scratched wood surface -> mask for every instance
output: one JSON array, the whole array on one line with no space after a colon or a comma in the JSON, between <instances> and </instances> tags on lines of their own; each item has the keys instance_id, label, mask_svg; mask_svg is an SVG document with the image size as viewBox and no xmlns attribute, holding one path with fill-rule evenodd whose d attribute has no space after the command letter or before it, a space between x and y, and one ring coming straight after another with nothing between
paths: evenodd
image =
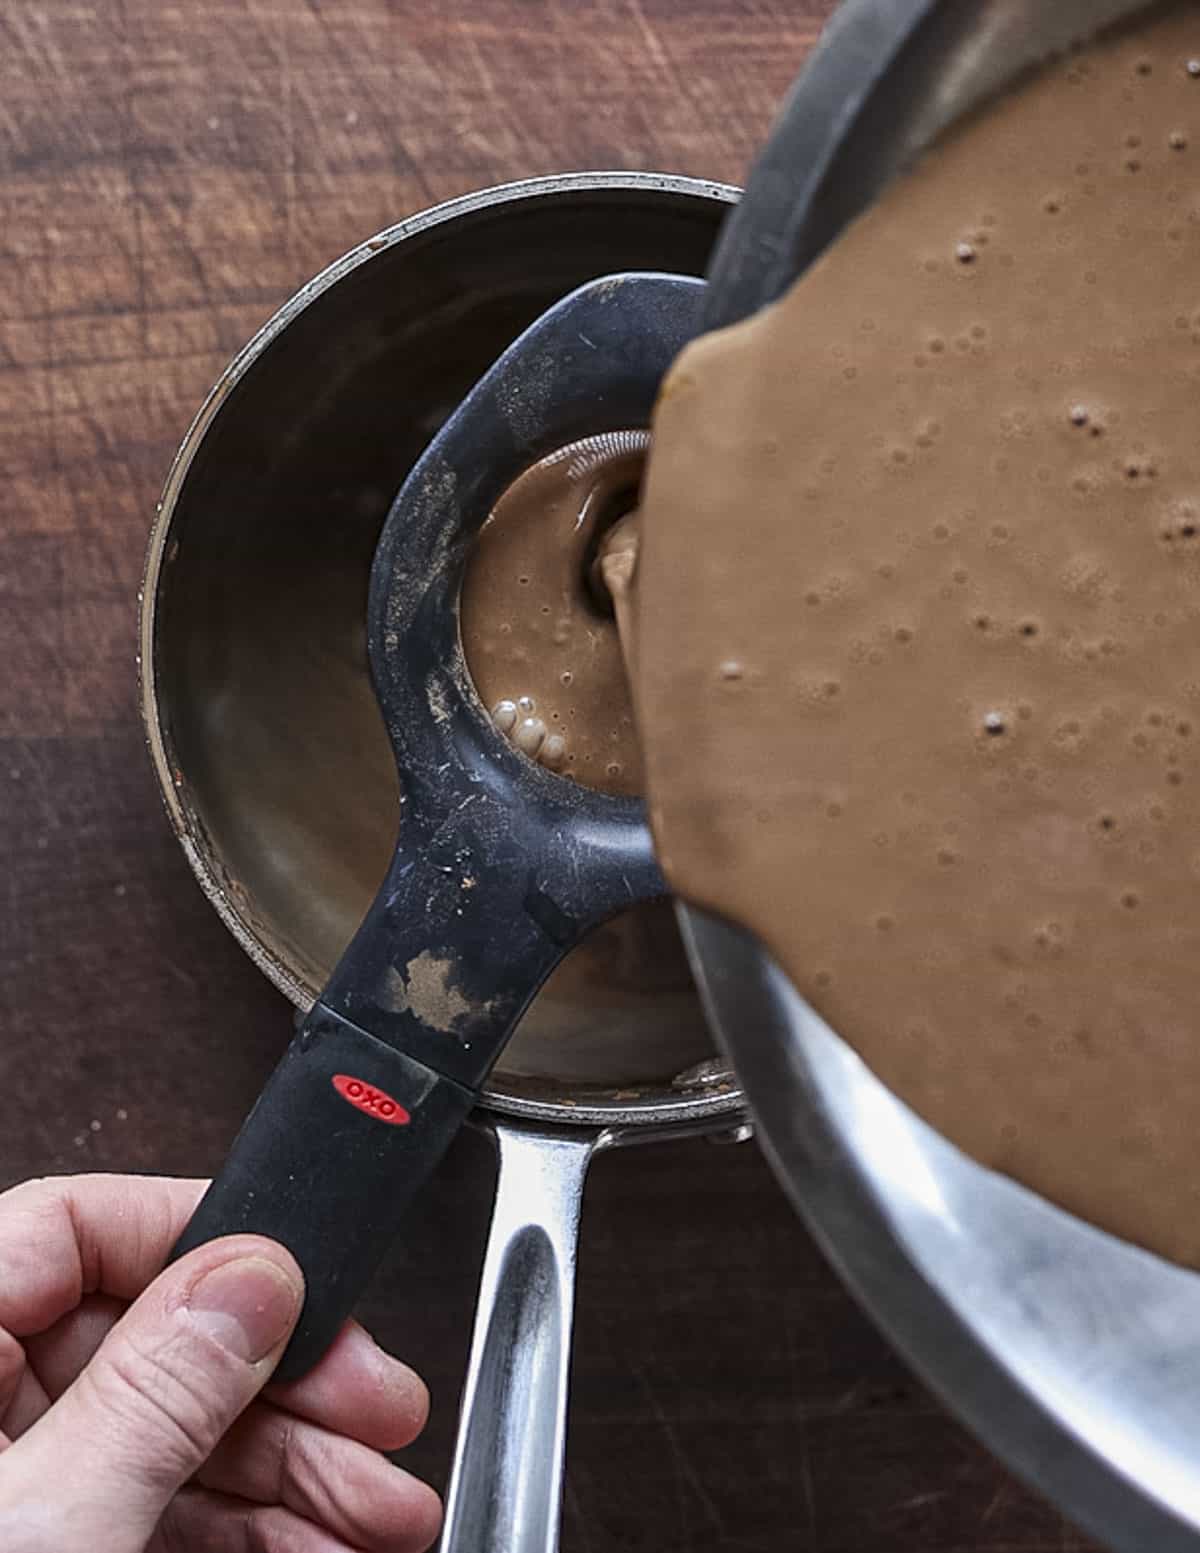
<instances>
[{"instance_id":1,"label":"scratched wood surface","mask_svg":"<svg viewBox=\"0 0 1200 1553\"><path fill-rule=\"evenodd\" d=\"M298 284L361 237L430 202L506 178L580 167L665 169L737 181L830 4L822 0L214 0L6 0L0 8L0 1186L35 1173L98 1169L209 1172L290 1034L289 1010L244 959L200 897L161 813L140 736L134 689L135 594L147 526L172 449L221 365ZM564 1553L812 1550L821 1553L1079 1553L1090 1547L1053 1510L1015 1484L916 1383L847 1298L775 1189L755 1149L687 1142L603 1158L588 1189L565 1517ZM436 1260L394 1255L364 1308L383 1341L413 1359L432 1381L435 1415L410 1464L441 1485L446 1470L493 1168L483 1139L464 1136L423 1205L417 1241L438 1246Z\"/></svg>"}]
</instances>

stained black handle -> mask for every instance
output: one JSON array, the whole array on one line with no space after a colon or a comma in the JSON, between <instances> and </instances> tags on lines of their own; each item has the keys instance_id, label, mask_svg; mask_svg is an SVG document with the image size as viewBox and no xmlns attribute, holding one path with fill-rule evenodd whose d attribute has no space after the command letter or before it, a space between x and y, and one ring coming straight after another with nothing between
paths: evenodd
<instances>
[{"instance_id":1,"label":"stained black handle","mask_svg":"<svg viewBox=\"0 0 1200 1553\"><path fill-rule=\"evenodd\" d=\"M678 276L630 274L594 282L555 305L510 347L440 430L407 478L390 513L373 562L369 630L373 681L402 777L400 839L382 886L295 1041L264 1091L173 1254L228 1233L251 1230L279 1240L295 1254L309 1283L301 1323L278 1372L283 1379L300 1375L323 1354L398 1230L407 1205L444 1152L529 1002L563 956L606 917L664 892L641 802L566 782L524 757L501 737L474 691L461 649L457 600L469 543L507 483L541 455L588 433L646 425L662 373L695 328L701 283Z\"/></svg>"},{"instance_id":2,"label":"stained black handle","mask_svg":"<svg viewBox=\"0 0 1200 1553\"><path fill-rule=\"evenodd\" d=\"M301 1319L275 1375L277 1380L297 1379L325 1353L395 1236L407 1206L437 1164L474 1103L475 1093L381 1042L318 1004L294 1039L239 1133L230 1153L171 1254L171 1261L198 1245L231 1233L258 1233L279 1241L294 1254L307 1282Z\"/></svg>"}]
</instances>

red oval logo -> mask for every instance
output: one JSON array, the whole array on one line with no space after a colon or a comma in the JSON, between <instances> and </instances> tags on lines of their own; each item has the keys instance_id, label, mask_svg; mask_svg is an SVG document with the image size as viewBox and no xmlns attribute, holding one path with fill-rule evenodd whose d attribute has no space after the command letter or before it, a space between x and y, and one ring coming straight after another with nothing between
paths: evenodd
<instances>
[{"instance_id":1,"label":"red oval logo","mask_svg":"<svg viewBox=\"0 0 1200 1553\"><path fill-rule=\"evenodd\" d=\"M409 1112L384 1091L357 1078L346 1074L336 1074L330 1081L339 1095L357 1109L368 1115L392 1125L405 1125L411 1120Z\"/></svg>"}]
</instances>

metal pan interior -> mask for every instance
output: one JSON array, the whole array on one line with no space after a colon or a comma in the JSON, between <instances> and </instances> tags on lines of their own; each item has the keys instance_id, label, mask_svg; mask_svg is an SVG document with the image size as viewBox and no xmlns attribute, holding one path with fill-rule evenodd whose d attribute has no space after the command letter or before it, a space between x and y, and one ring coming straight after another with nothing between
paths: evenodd
<instances>
[{"instance_id":1,"label":"metal pan interior","mask_svg":"<svg viewBox=\"0 0 1200 1553\"><path fill-rule=\"evenodd\" d=\"M151 751L173 823L203 889L249 955L299 1007L312 1002L375 893L394 844L400 789L366 669L365 598L371 555L392 497L428 438L505 346L548 305L590 278L633 267L701 275L734 190L693 180L646 174L577 174L490 189L414 217L363 244L298 293L232 363L195 420L168 479L148 555L142 610L142 699ZM737 1110L739 1095L713 1054L668 906L608 924L568 959L539 995L488 1088L488 1102L501 1110L545 1119L617 1124L703 1118Z\"/></svg>"}]
</instances>

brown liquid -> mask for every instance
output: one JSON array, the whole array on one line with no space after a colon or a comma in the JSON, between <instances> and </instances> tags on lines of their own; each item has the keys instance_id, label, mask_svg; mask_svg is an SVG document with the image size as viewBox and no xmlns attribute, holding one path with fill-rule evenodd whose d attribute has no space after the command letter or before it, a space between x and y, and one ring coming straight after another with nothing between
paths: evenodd
<instances>
[{"instance_id":1,"label":"brown liquid","mask_svg":"<svg viewBox=\"0 0 1200 1553\"><path fill-rule=\"evenodd\" d=\"M468 565L459 603L463 648L477 691L503 731L526 754L587 785L617 793L641 792L643 773L615 621L599 607L587 584L588 559L597 541L598 527L612 514L613 503L639 484L647 438L643 432L625 432L590 438L564 448L523 474L501 498L481 531Z\"/></svg>"},{"instance_id":2,"label":"brown liquid","mask_svg":"<svg viewBox=\"0 0 1200 1553\"><path fill-rule=\"evenodd\" d=\"M1061 63L955 133L877 203L774 309L688 349L663 390L643 511L637 696L653 816L663 864L679 894L752 927L815 1005L900 1096L963 1148L1103 1226L1191 1265L1200 1265L1200 286L1200 65L1200 16L1192 5Z\"/></svg>"}]
</instances>

